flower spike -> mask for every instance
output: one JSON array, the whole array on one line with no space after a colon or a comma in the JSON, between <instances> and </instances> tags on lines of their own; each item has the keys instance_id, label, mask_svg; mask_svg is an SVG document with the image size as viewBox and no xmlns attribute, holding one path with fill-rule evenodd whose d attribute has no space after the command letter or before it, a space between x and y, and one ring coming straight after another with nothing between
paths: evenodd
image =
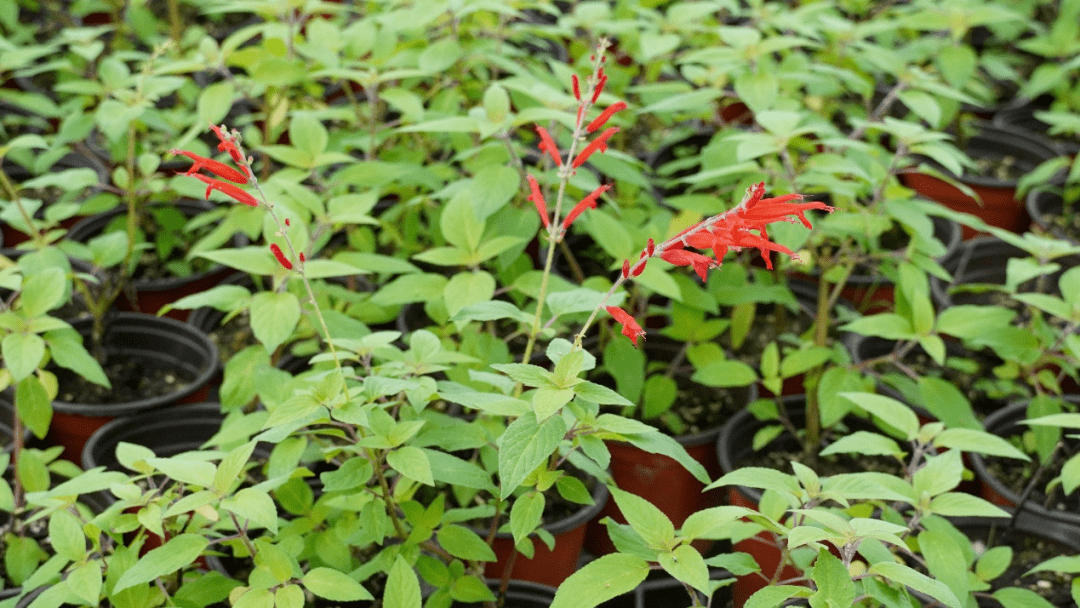
<instances>
[{"instance_id":1,"label":"flower spike","mask_svg":"<svg viewBox=\"0 0 1080 608\"><path fill-rule=\"evenodd\" d=\"M567 215L562 222L562 227L564 231L570 226L577 217L587 209L595 209L597 205L597 198L603 193L612 187L609 183L599 187L580 201Z\"/></svg>"},{"instance_id":2,"label":"flower spike","mask_svg":"<svg viewBox=\"0 0 1080 608\"><path fill-rule=\"evenodd\" d=\"M211 124L210 127L218 138L220 143L217 147L218 151L227 151L235 162L241 166L245 165L246 161L241 154L236 144L236 138L232 135L225 132L221 127Z\"/></svg>"},{"instance_id":3,"label":"flower spike","mask_svg":"<svg viewBox=\"0 0 1080 608\"><path fill-rule=\"evenodd\" d=\"M584 164L591 155L598 150L602 152L607 150L607 140L613 135L619 131L619 127L610 127L602 133L587 145L578 156L573 160L572 167L577 168Z\"/></svg>"}]
</instances>

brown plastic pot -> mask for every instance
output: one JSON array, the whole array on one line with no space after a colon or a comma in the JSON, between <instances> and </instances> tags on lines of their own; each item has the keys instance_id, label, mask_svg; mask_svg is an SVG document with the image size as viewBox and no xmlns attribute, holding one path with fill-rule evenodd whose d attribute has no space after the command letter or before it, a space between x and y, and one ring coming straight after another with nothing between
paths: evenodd
<instances>
[{"instance_id":1,"label":"brown plastic pot","mask_svg":"<svg viewBox=\"0 0 1080 608\"><path fill-rule=\"evenodd\" d=\"M556 587L577 570L584 545L587 526L607 504L610 496L607 486L598 481L592 495L594 504L584 506L569 517L541 526L555 538L554 548L549 549L544 542L530 538L534 549L533 559L529 559L520 553L514 557L516 551L512 534L505 532L497 533L492 546L497 558L496 562L488 562L485 566L485 576L492 579L508 578Z\"/></svg>"},{"instance_id":2,"label":"brown plastic pot","mask_svg":"<svg viewBox=\"0 0 1080 608\"><path fill-rule=\"evenodd\" d=\"M191 326L173 319L138 313L114 313L107 324L103 345L109 359L143 361L174 369L177 375L188 382L173 393L121 402L95 404L58 401L53 402L53 414L48 437L53 443L64 447L64 458L79 463L86 442L95 431L114 418L168 407L175 404L205 401L208 391L206 386L218 369L217 348L206 336ZM91 331L91 320L83 319L71 324L86 338Z\"/></svg>"},{"instance_id":3,"label":"brown plastic pot","mask_svg":"<svg viewBox=\"0 0 1080 608\"><path fill-rule=\"evenodd\" d=\"M1016 197L1017 179L969 174L950 177L968 187L978 195L978 200L942 179L915 170L898 174L901 183L926 197L939 202L954 210L974 215L991 225L1018 233L1026 232L1030 221L1024 202ZM1010 158L1022 173L1027 174L1044 161L1057 157L1061 152L1054 143L1037 134L1017 127L997 125L987 122L977 123L978 131L968 139L966 153L974 159L999 159ZM964 226L963 239L970 239L977 235L973 229ZM940 165L937 169L948 174Z\"/></svg>"}]
</instances>

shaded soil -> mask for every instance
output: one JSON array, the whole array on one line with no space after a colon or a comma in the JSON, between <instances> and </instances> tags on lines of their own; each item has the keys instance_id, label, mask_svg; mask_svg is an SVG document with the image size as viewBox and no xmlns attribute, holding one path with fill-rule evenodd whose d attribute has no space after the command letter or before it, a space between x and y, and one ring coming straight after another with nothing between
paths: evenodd
<instances>
[{"instance_id":1,"label":"shaded soil","mask_svg":"<svg viewBox=\"0 0 1080 608\"><path fill-rule=\"evenodd\" d=\"M963 530L971 537L976 553L980 554L991 546L1010 546L1013 550L1013 559L1010 565L1002 575L991 582L991 586L994 591L1006 587L1020 587L1027 588L1035 592L1055 606L1066 606L1073 605L1070 589L1072 575L1068 573L1047 571L1024 576L1027 571L1045 560L1062 555L1069 555L1073 553L1069 548L1050 540L1018 531L1012 531L1002 528L991 529Z\"/></svg>"},{"instance_id":2,"label":"shaded soil","mask_svg":"<svg viewBox=\"0 0 1080 608\"><path fill-rule=\"evenodd\" d=\"M179 390L189 384L194 379L171 366L163 365L157 362L134 358L115 358L102 366L112 385L111 389L97 385L66 369L55 369L60 388L57 400L63 402L96 404L129 402L168 394Z\"/></svg>"}]
</instances>

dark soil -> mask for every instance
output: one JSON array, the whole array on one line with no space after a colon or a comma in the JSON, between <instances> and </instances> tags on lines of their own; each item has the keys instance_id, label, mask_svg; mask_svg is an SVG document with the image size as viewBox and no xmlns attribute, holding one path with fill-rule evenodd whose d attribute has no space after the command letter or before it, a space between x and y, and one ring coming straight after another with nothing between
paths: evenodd
<instances>
[{"instance_id":1,"label":"dark soil","mask_svg":"<svg viewBox=\"0 0 1080 608\"><path fill-rule=\"evenodd\" d=\"M1008 569L999 577L991 582L992 590L997 590L1004 587L1021 587L1030 589L1044 598L1055 606L1066 606L1073 605L1070 588L1073 575L1060 572L1038 572L1028 576L1023 575L1033 567L1050 558L1073 553L1070 549L1050 540L1018 531L1011 531L1004 528L991 529L965 530L972 538L976 553L980 554L991 546L1010 546L1013 550L1013 559Z\"/></svg>"},{"instance_id":2,"label":"dark soil","mask_svg":"<svg viewBox=\"0 0 1080 608\"><path fill-rule=\"evenodd\" d=\"M1074 492L1066 497L1060 484L1056 484L1050 492L1046 492L1048 482L1058 474L1060 465L1063 461L1059 455L1056 460L1046 469L1041 474L1027 498L1028 503L1038 505L1050 511L1066 514L1080 514L1080 493ZM1008 488L1020 496L1031 482L1038 466L1035 461L1026 463L1018 460L984 456L983 460L990 474Z\"/></svg>"},{"instance_id":3,"label":"dark soil","mask_svg":"<svg viewBox=\"0 0 1080 608\"><path fill-rule=\"evenodd\" d=\"M135 358L115 358L102 366L112 385L112 389L99 386L66 369L59 368L54 370L57 376L60 389L57 400L63 402L96 404L129 402L164 395L178 391L195 379L180 372L172 366L163 365L154 361Z\"/></svg>"}]
</instances>

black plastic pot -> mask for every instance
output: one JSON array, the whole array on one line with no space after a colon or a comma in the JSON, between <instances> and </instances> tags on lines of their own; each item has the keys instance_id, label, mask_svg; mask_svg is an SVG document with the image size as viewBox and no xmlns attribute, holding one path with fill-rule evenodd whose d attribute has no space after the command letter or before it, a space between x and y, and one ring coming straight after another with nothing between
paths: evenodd
<instances>
[{"instance_id":1,"label":"black plastic pot","mask_svg":"<svg viewBox=\"0 0 1080 608\"><path fill-rule=\"evenodd\" d=\"M217 349L206 336L188 324L172 319L139 313L114 313L107 322L103 347L110 362L129 362L142 366L154 366L171 371L185 383L169 394L110 403L82 403L57 400L53 402L54 413L49 434L55 443L65 446L65 457L76 462L81 458L84 444L93 432L115 417L132 415L151 410L158 410L180 403L205 400L206 386L218 369ZM72 323L74 328L87 338L91 331L91 320L85 319ZM75 377L66 370L57 370L62 393L65 377Z\"/></svg>"},{"instance_id":2,"label":"black plastic pot","mask_svg":"<svg viewBox=\"0 0 1080 608\"><path fill-rule=\"evenodd\" d=\"M1074 200L1070 205L1070 209L1066 211L1064 200L1061 195L1048 191L1032 190L1027 196L1025 201L1027 209L1033 223L1057 238L1069 241L1074 245L1080 245L1080 225L1077 221L1077 215L1080 211L1080 206Z\"/></svg>"},{"instance_id":3,"label":"black plastic pot","mask_svg":"<svg viewBox=\"0 0 1080 608\"><path fill-rule=\"evenodd\" d=\"M122 442L148 447L159 457L169 457L187 451L198 450L219 431L224 418L218 403L204 402L178 405L167 409L116 418L99 428L87 441L82 452L81 462L84 469L103 466L111 470L124 470L117 460L115 453L116 446Z\"/></svg>"},{"instance_id":4,"label":"black plastic pot","mask_svg":"<svg viewBox=\"0 0 1080 608\"><path fill-rule=\"evenodd\" d=\"M553 602L556 591L554 587L528 581L510 580L507 590L505 604L502 604L503 608L547 608ZM484 603L465 603L455 602L452 608L482 608ZM487 584L497 595L500 582L499 580L488 580Z\"/></svg>"},{"instance_id":5,"label":"black plastic pot","mask_svg":"<svg viewBox=\"0 0 1080 608\"><path fill-rule=\"evenodd\" d=\"M938 311L956 304L978 304L983 305L993 303L994 294L966 292L950 293L950 287L968 284L981 284L1006 285L1006 266L1010 259L1030 257L1027 252L995 237L983 236L966 241L952 254L940 261L944 269L952 275L953 281L951 285L935 276L930 277L931 296ZM1052 287L1052 292L1056 293L1057 281L1054 276L1035 278L1020 287L1022 291L1038 291L1042 282ZM1078 262L1073 256L1057 262L1067 267Z\"/></svg>"},{"instance_id":6,"label":"black plastic pot","mask_svg":"<svg viewBox=\"0 0 1080 608\"><path fill-rule=\"evenodd\" d=\"M138 279L131 282L135 293L135 301L131 302L125 297L118 298L117 307L127 306L136 311L151 313L155 313L166 304L174 302L184 296L200 292L214 286L237 271L215 264L207 270L184 277L171 277L148 279ZM125 208L117 208L107 212L85 218L72 227L67 235L68 239L84 243L103 233L107 226L118 217L127 213ZM205 201L182 199L168 203L191 218L211 209L215 206ZM233 235L231 242L232 247L242 247L248 242L243 234ZM169 316L181 320L187 320L188 310L175 309L169 312Z\"/></svg>"},{"instance_id":7,"label":"black plastic pot","mask_svg":"<svg viewBox=\"0 0 1080 608\"><path fill-rule=\"evenodd\" d=\"M1024 517L1038 522L1045 529L1052 529L1054 539L1074 546L1076 551L1080 553L1080 512L1065 510L1049 509L1029 499L1021 502L1021 494L1009 487L999 479L992 475L987 465L987 457L972 452L969 457L971 467L976 477L982 484L981 492L984 498L1014 513L1019 510ZM1021 434L1033 428L1022 423L1027 417L1028 400L1015 402L987 417L984 422L986 431L1005 438ZM1043 487L1057 472L1047 471L1038 483ZM1067 395L1063 398L1071 403L1080 405L1080 395Z\"/></svg>"},{"instance_id":8,"label":"black plastic pot","mask_svg":"<svg viewBox=\"0 0 1080 608\"><path fill-rule=\"evenodd\" d=\"M1080 143L1075 139L1061 137L1057 138L1051 137L1048 133L1050 126L1036 117L1035 112L1050 110L1054 97L1050 95L1043 95L1034 99L1018 98L1002 106L995 114L992 120L995 124L1007 127L1019 127L1032 132L1043 134L1052 139L1062 150L1065 154L1074 155L1080 152Z\"/></svg>"}]
</instances>

